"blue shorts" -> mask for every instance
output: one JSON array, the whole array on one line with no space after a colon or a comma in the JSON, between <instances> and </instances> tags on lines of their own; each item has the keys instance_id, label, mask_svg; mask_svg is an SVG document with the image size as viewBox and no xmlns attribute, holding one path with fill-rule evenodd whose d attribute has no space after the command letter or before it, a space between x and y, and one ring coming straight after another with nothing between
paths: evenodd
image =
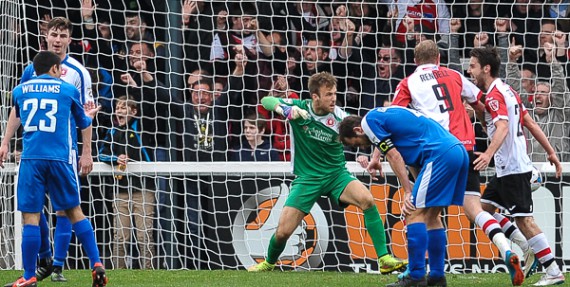
<instances>
[{"instance_id":1,"label":"blue shorts","mask_svg":"<svg viewBox=\"0 0 570 287\"><path fill-rule=\"evenodd\" d=\"M65 210L76 207L80 204L80 197L76 163L70 164L62 161L22 159L19 168L17 192L18 200L18 210L22 212L31 213L36 213L41 212L44 206L45 194L49 192L50 200L55 211Z\"/></svg>"},{"instance_id":2,"label":"blue shorts","mask_svg":"<svg viewBox=\"0 0 570 287\"><path fill-rule=\"evenodd\" d=\"M417 208L440 207L446 207L452 205L462 206L464 198L469 166L469 157L463 145L455 145L443 154L432 160L428 160L419 173L412 191L413 198L412 202Z\"/></svg>"}]
</instances>

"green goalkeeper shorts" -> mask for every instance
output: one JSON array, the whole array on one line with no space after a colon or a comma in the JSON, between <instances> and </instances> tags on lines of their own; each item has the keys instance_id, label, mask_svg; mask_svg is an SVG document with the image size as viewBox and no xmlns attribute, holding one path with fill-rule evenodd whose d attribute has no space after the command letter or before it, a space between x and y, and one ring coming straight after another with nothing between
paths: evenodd
<instances>
[{"instance_id":1,"label":"green goalkeeper shorts","mask_svg":"<svg viewBox=\"0 0 570 287\"><path fill-rule=\"evenodd\" d=\"M292 183L290 193L285 203L285 206L293 207L308 214L315 203L321 196L327 196L342 208L346 208L348 205L340 202L340 197L347 185L352 181L357 180L356 178L349 173L346 169L343 169L338 172L333 173L323 177L297 177Z\"/></svg>"}]
</instances>

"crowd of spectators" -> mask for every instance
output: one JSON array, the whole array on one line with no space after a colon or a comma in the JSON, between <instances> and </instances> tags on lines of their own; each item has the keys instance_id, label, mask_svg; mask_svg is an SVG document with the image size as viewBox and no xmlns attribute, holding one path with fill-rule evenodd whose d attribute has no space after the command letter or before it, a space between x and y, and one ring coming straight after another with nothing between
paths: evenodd
<instances>
[{"instance_id":1,"label":"crowd of spectators","mask_svg":"<svg viewBox=\"0 0 570 287\"><path fill-rule=\"evenodd\" d=\"M40 35L45 32L44 22L55 16L66 16L77 25L70 53L90 69L97 100L103 107L97 132L99 141L112 123L111 117L113 101L126 94L138 102L143 144L153 152L156 161L232 161L247 141L243 132L244 119L252 114L267 120L265 131L269 148L278 154L279 158L263 157L254 160L290 160L290 148L288 130L284 120L259 108L260 99L268 95L290 98L308 99L307 80L314 72L329 71L338 78L338 104L351 113L363 114L371 108L389 103L399 81L414 71L413 46L424 39L435 39L442 50L442 63L463 72L462 59L468 58L472 47L491 45L501 48L504 64L502 76L519 90L530 110L539 106L550 116L543 122L545 131L557 130L553 136L561 141L560 147L568 146L569 130L566 118L567 87L562 85L569 67L567 34L570 28L566 15L567 1L518 0L491 2L477 0L445 2L441 0L419 1L371 1L357 0L337 1L224 1L180 0L179 7L162 7L145 0L103 1L82 0L79 5L54 0L42 7L42 0L38 0L37 9L28 22L28 27L36 26ZM561 102L546 99L539 104L532 100L537 88L536 82L547 82ZM171 81L173 59L182 63L183 81ZM180 33L180 42L171 42L173 31ZM568 159L567 150L558 150L562 159ZM180 18L167 17L169 11L175 11ZM41 39L33 48L45 49ZM533 160L544 161L541 156L533 155ZM175 55L172 46L181 47ZM533 153L534 144L529 144L529 152ZM542 109L534 116L540 119Z\"/></svg>"},{"instance_id":2,"label":"crowd of spectators","mask_svg":"<svg viewBox=\"0 0 570 287\"><path fill-rule=\"evenodd\" d=\"M76 25L69 54L83 63L91 73L95 100L102 106L96 125L96 158L106 159L112 151L108 139L113 137L115 129L124 129L125 122L117 122L117 99L125 113L124 99L134 102L132 118L136 118L136 132L140 139L133 150L123 152L146 152L133 158L158 161L287 161L291 159L290 132L284 118L260 107L260 100L267 95L284 98L310 99L307 87L308 78L315 73L325 71L332 73L338 79L338 104L349 112L362 115L374 107L389 105L398 82L415 70L413 49L417 43L426 39L434 39L441 49L441 64L465 73L465 61L473 47L491 45L499 48L503 64L500 75L522 96L525 104L545 132L562 161L570 161L570 114L568 33L570 29L568 0L454 1L433 0L369 1L362 0L236 1L185 0L160 2L143 0L101 1L84 0L75 2L35 0L34 4L25 4L27 33L22 42L30 57L45 47L45 22L56 16L65 16ZM190 206L186 215L190 222L198 222L196 199L203 181L196 179L179 183L188 193L185 201ZM170 211L160 209L172 205L166 180L157 180L159 218ZM529 135L528 151L536 162L546 162L545 153ZM482 127L476 125L478 150L486 147L486 136ZM149 189L141 179L137 179L139 190ZM347 149L347 159L355 159L355 153ZM190 234L197 234L197 227L190 223ZM157 236L167 241L168 232ZM167 220L160 223L162 227L173 223ZM127 179L118 180L119 187L126 183ZM174 68L181 65L181 73ZM184 80L175 81L176 75Z\"/></svg>"}]
</instances>

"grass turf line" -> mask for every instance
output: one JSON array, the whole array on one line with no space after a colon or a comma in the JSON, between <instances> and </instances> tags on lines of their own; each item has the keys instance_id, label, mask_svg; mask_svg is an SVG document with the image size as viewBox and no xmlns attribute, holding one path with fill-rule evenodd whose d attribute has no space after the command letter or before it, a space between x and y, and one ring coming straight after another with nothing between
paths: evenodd
<instances>
[{"instance_id":1,"label":"grass turf line","mask_svg":"<svg viewBox=\"0 0 570 287\"><path fill-rule=\"evenodd\" d=\"M396 275L385 276L376 274L356 273L324 272L315 271L309 272L283 272L277 271L265 273L249 273L244 270L188 271L142 270L126 270L108 270L109 287L133 287L145 286L154 287L187 286L288 286L316 287L329 286L363 287L370 286L376 287L397 281ZM447 274L448 286L468 286L485 287L510 286L510 276L505 273L499 273L489 274ZM68 279L68 283L51 282L50 278L38 283L39 287L58 287L91 286L91 275L89 270L65 270L64 275ZM0 274L0 286L15 280L22 275L22 271L2 270ZM529 285L539 280L541 274L537 274L524 281L524 285Z\"/></svg>"}]
</instances>

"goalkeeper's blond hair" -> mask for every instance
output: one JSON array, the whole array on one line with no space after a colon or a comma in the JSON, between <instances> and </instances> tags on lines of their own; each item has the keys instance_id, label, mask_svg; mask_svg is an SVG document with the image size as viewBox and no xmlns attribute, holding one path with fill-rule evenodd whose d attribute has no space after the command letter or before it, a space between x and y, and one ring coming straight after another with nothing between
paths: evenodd
<instances>
[{"instance_id":1,"label":"goalkeeper's blond hair","mask_svg":"<svg viewBox=\"0 0 570 287\"><path fill-rule=\"evenodd\" d=\"M337 80L334 76L327 72L322 72L314 74L309 78L308 85L309 91L311 95L315 94L319 95L319 89L324 86L330 88L335 87L337 84Z\"/></svg>"}]
</instances>

